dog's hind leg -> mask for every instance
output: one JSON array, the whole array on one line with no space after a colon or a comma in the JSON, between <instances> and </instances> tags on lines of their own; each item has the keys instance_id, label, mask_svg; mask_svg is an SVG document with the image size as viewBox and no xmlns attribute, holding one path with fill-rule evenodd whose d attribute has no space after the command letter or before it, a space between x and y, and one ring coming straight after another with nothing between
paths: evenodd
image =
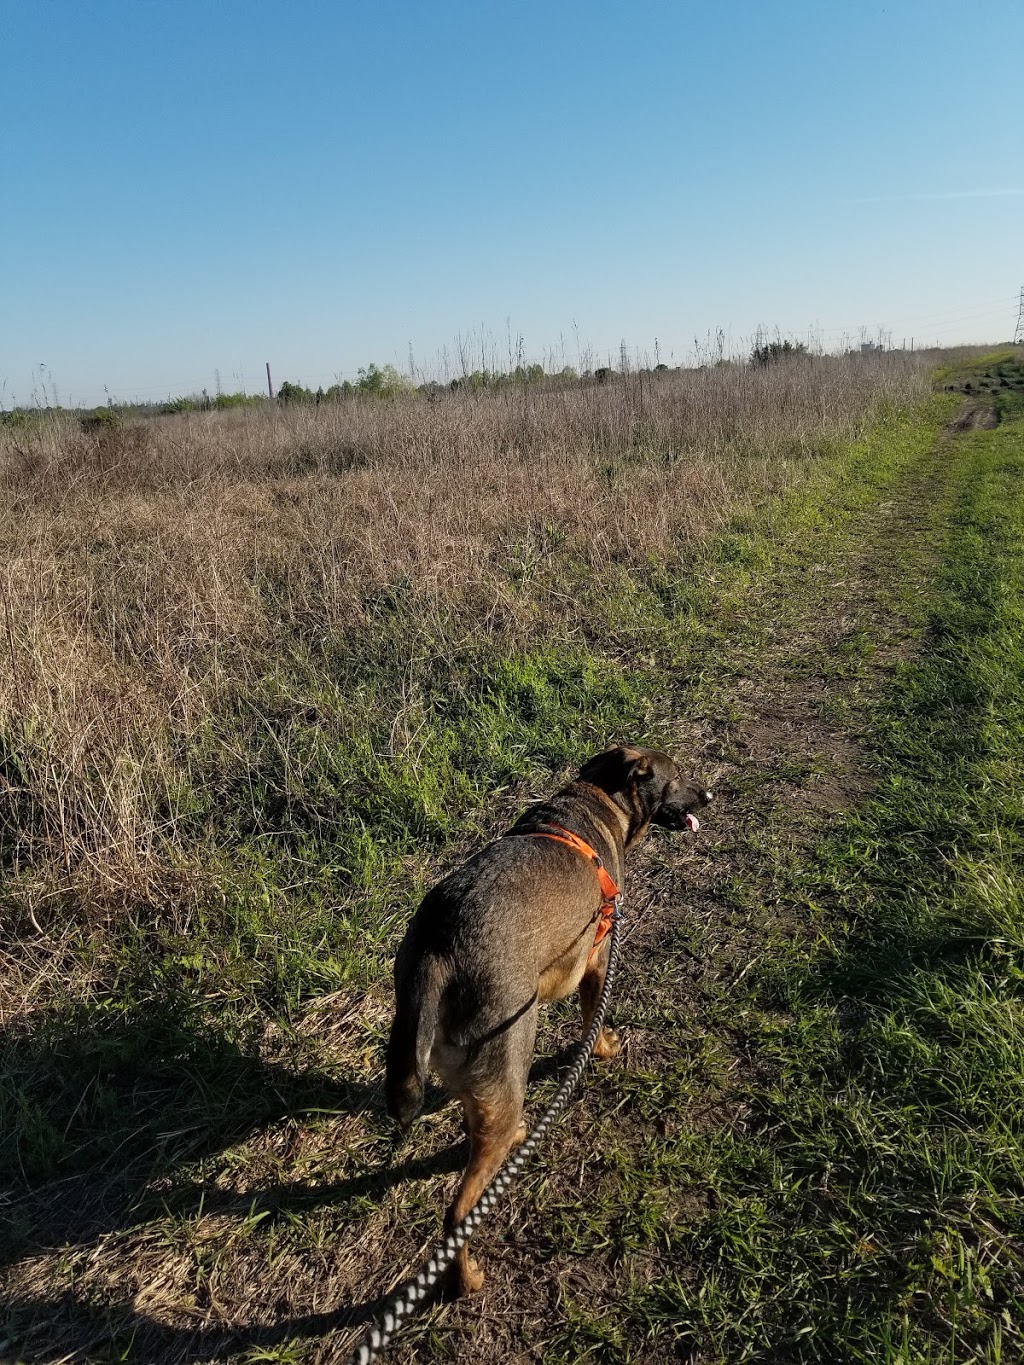
<instances>
[{"instance_id":1,"label":"dog's hind leg","mask_svg":"<svg viewBox=\"0 0 1024 1365\"><path fill-rule=\"evenodd\" d=\"M588 1032L594 1018L604 985L610 953L610 940L606 939L587 966L579 986L579 993L584 1035ZM619 1054L622 1046L618 1034L610 1027L604 1026L600 1029L592 1054L599 1059L611 1059Z\"/></svg>"},{"instance_id":2,"label":"dog's hind leg","mask_svg":"<svg viewBox=\"0 0 1024 1365\"><path fill-rule=\"evenodd\" d=\"M505 1033L487 1043L472 1064L472 1089L459 1089L459 1098L463 1106L469 1143L469 1160L445 1222L446 1234L462 1221L474 1206L503 1163L510 1149L525 1137L522 1121L526 1083L536 1029L536 1011L536 1006ZM464 1245L452 1267L451 1287L460 1296L481 1289L485 1276Z\"/></svg>"},{"instance_id":3,"label":"dog's hind leg","mask_svg":"<svg viewBox=\"0 0 1024 1365\"><path fill-rule=\"evenodd\" d=\"M459 1223L475 1205L486 1187L497 1172L515 1141L522 1110L521 1101L509 1096L494 1100L463 1099L469 1133L469 1161L446 1221L446 1233ZM463 1245L452 1268L452 1287L456 1294L465 1295L478 1291L484 1283L485 1274L470 1256L468 1247Z\"/></svg>"}]
</instances>

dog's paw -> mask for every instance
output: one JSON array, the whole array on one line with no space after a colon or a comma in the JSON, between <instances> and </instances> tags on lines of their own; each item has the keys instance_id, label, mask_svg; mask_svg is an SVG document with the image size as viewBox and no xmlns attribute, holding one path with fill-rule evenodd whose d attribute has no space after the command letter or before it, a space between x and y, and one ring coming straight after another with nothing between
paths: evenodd
<instances>
[{"instance_id":1,"label":"dog's paw","mask_svg":"<svg viewBox=\"0 0 1024 1365\"><path fill-rule=\"evenodd\" d=\"M448 1285L450 1295L455 1298L464 1297L477 1293L482 1289L486 1278L485 1273L475 1260L464 1254L452 1265Z\"/></svg>"},{"instance_id":2,"label":"dog's paw","mask_svg":"<svg viewBox=\"0 0 1024 1365\"><path fill-rule=\"evenodd\" d=\"M594 1047L593 1055L600 1059L609 1060L618 1056L622 1049L622 1043L617 1033L613 1029L605 1027L601 1029Z\"/></svg>"},{"instance_id":3,"label":"dog's paw","mask_svg":"<svg viewBox=\"0 0 1024 1365\"><path fill-rule=\"evenodd\" d=\"M528 1130L527 1124L524 1118L520 1123L512 1139L512 1146L516 1147L522 1144L526 1138Z\"/></svg>"}]
</instances>

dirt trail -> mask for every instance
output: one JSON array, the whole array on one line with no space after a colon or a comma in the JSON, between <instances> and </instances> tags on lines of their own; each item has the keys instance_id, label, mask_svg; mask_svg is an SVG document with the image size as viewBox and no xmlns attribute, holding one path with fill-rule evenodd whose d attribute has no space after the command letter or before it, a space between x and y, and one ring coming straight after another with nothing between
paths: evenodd
<instances>
[{"instance_id":1,"label":"dirt trail","mask_svg":"<svg viewBox=\"0 0 1024 1365\"><path fill-rule=\"evenodd\" d=\"M943 442L850 527L837 558L809 549L791 576L771 586L754 608L769 622L761 647L730 663L737 676L723 687L720 717L695 723L681 737L680 753L691 754L695 771L713 773L718 797L696 838L657 837L645 847L629 878L634 920L627 928L613 1018L624 1034L624 1054L609 1067L597 1064L540 1163L550 1172L518 1190L510 1217L478 1239L490 1276L482 1301L449 1307L445 1322L466 1335L451 1352L464 1362L535 1361L564 1296L614 1300L621 1267L559 1251L552 1241L536 1254L553 1206L564 1216L571 1204L600 1194L602 1181L628 1179L620 1154L652 1140L643 1105L634 1104L629 1077L655 1078L690 1058L697 1078L685 1111L666 1110L654 1121L657 1135L741 1126L745 1116L733 1093L746 1065L740 1030L722 1025L721 1001L730 981L748 972L768 942L809 932L771 893L775 860L812 842L829 820L850 808L871 789L856 738L856 700L879 690L892 667L912 649L913 626L894 606L893 575L924 577L935 558L929 510L949 442ZM541 1034L542 1051L570 1045L577 1034L573 1015ZM673 1189L674 1199L696 1211L705 1201L704 1191ZM617 1157L609 1176L600 1140L612 1128ZM397 1362L424 1358L408 1344L392 1354ZM326 1350L319 1360L344 1359ZM748 898L739 893L744 885L757 891ZM653 1348L651 1362L665 1357Z\"/></svg>"},{"instance_id":2,"label":"dirt trail","mask_svg":"<svg viewBox=\"0 0 1024 1365\"><path fill-rule=\"evenodd\" d=\"M478 1362L539 1360L568 1297L612 1304L623 1274L645 1275L642 1256L624 1266L572 1243L579 1209L642 1200L644 1191L627 1187L636 1156L662 1137L743 1126L735 1083L749 1065L740 1030L722 1016L730 982L749 970L769 941L809 931L772 893L773 868L870 789L856 741L857 698L876 690L911 643L911 624L893 608L893 574L926 574L932 553L929 492L948 452L942 443L848 529L838 555L809 543L785 579L769 585L745 609L764 623L758 644L732 654L720 682L718 713L683 728L679 746L697 772L714 774L718 797L697 837L653 836L632 869L628 887L630 911L613 1014L626 1042L619 1061L591 1066L577 1099L498 1219L479 1236L477 1248L490 1277L481 1297L428 1312L387 1354L394 1362L431 1358ZM13 1269L6 1290L25 1304L45 1307L29 1360L107 1359L113 1323L134 1360L343 1360L383 1295L415 1269L434 1244L461 1154L455 1113L437 1097L405 1146L392 1151L379 1099L379 1049L391 1002L374 998L317 1001L280 1057L326 1060L341 1084L338 1112L315 1121L283 1120L210 1162L208 1177L187 1186L168 1182L102 1234L81 1235L63 1250L39 1252ZM579 1036L575 1006L553 1008L542 1028L532 1096L544 1096L555 1086L553 1059ZM660 1076L688 1077L686 1105L659 1102ZM672 1188L675 1205L700 1210L704 1190Z\"/></svg>"}]
</instances>

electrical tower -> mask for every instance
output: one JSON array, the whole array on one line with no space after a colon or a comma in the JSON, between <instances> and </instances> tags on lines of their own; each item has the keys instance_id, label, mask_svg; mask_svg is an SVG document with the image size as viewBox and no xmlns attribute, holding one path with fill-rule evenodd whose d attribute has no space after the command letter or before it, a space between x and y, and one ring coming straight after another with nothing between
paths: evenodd
<instances>
[{"instance_id":1,"label":"electrical tower","mask_svg":"<svg viewBox=\"0 0 1024 1365\"><path fill-rule=\"evenodd\" d=\"M1024 286L1022 286L1020 292L1019 309L1014 338L1014 344L1024 344Z\"/></svg>"}]
</instances>

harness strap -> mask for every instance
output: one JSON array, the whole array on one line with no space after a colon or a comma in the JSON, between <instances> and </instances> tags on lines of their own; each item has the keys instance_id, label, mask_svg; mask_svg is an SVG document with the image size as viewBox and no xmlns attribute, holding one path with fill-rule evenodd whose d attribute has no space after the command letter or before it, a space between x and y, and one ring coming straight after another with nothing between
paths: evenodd
<instances>
[{"instance_id":1,"label":"harness strap","mask_svg":"<svg viewBox=\"0 0 1024 1365\"><path fill-rule=\"evenodd\" d=\"M575 833L559 825L552 825L554 832L542 831L522 831L518 837L544 838L564 844L592 862L596 871L602 895L599 921L594 941L588 957L588 963L601 943L611 930L612 924L620 912L622 896L600 857L594 849Z\"/></svg>"}]
</instances>

